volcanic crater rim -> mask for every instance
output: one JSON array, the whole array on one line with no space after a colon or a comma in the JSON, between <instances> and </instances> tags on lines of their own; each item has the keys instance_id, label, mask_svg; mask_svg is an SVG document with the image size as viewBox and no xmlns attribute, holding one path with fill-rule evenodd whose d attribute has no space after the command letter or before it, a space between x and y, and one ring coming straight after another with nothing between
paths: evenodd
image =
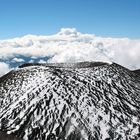
<instances>
[{"instance_id":1,"label":"volcanic crater rim","mask_svg":"<svg viewBox=\"0 0 140 140\"><path fill-rule=\"evenodd\" d=\"M85 68L94 67L106 65L110 65L110 63L106 62L96 62L92 61L92 62L85 61L85 62L70 63L27 63L23 64L20 66L19 67L19 68L23 68L33 66L40 66L51 67L66 68Z\"/></svg>"}]
</instances>

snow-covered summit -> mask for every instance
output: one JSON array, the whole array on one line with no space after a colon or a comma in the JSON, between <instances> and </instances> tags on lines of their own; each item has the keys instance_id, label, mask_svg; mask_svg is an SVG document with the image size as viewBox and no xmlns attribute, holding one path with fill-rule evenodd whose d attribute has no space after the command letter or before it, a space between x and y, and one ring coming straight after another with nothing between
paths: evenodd
<instances>
[{"instance_id":1,"label":"snow-covered summit","mask_svg":"<svg viewBox=\"0 0 140 140\"><path fill-rule=\"evenodd\" d=\"M140 76L129 70L115 63L110 64L108 63L81 62L73 65L65 64L30 64L22 65L19 69L15 70L0 78L0 130L26 140L118 140L138 140L140 137Z\"/></svg>"}]
</instances>

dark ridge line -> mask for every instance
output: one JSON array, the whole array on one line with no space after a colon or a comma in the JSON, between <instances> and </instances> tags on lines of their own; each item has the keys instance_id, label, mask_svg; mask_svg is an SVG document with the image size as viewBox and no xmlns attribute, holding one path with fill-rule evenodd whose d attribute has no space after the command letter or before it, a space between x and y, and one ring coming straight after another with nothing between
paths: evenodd
<instances>
[{"instance_id":1,"label":"dark ridge line","mask_svg":"<svg viewBox=\"0 0 140 140\"><path fill-rule=\"evenodd\" d=\"M2 80L3 82L4 79L8 79L7 80L11 78L14 71L15 70L11 70L11 71L0 77L0 84Z\"/></svg>"},{"instance_id":2,"label":"dark ridge line","mask_svg":"<svg viewBox=\"0 0 140 140\"><path fill-rule=\"evenodd\" d=\"M131 71L134 72L136 74L140 75L140 69L135 70Z\"/></svg>"},{"instance_id":3,"label":"dark ridge line","mask_svg":"<svg viewBox=\"0 0 140 140\"><path fill-rule=\"evenodd\" d=\"M27 63L23 64L20 66L18 67L21 68L33 66L42 66L51 67L66 68L85 68L94 67L98 66L109 65L109 63L103 62L86 62L88 61L84 62L72 63Z\"/></svg>"},{"instance_id":4,"label":"dark ridge line","mask_svg":"<svg viewBox=\"0 0 140 140\"><path fill-rule=\"evenodd\" d=\"M112 66L121 68L122 69L129 71L132 71L130 69L124 66L114 62L113 61Z\"/></svg>"}]
</instances>

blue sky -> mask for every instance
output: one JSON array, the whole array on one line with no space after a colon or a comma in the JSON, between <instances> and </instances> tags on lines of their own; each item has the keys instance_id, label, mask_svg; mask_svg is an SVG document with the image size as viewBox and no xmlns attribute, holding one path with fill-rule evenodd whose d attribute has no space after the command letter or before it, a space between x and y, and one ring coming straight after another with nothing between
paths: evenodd
<instances>
[{"instance_id":1,"label":"blue sky","mask_svg":"<svg viewBox=\"0 0 140 140\"><path fill-rule=\"evenodd\" d=\"M95 34L100 36L121 37L140 38L140 0L0 0L0 39L6 39L21 36L28 34L45 35L54 34L58 32L62 28L75 28L79 31L85 33L90 33Z\"/></svg>"}]
</instances>

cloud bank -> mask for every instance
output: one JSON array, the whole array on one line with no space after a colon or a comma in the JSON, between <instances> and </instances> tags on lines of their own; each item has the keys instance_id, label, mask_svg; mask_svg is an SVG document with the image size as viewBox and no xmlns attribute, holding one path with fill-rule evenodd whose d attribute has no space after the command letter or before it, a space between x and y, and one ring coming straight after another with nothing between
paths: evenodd
<instances>
[{"instance_id":1,"label":"cloud bank","mask_svg":"<svg viewBox=\"0 0 140 140\"><path fill-rule=\"evenodd\" d=\"M46 55L49 59L48 62L69 62L90 61L112 61L120 64L126 67L131 69L140 68L140 39L134 40L136 39L122 38L114 38L108 37L108 38L96 36L92 34L84 34L79 32L74 28L63 28L56 34L48 36L44 36L28 35L18 38L11 39L7 40L0 40L0 58L1 62L2 62L7 59L11 59L11 61L21 61L23 62L24 60L15 58L18 55L20 55L33 58L42 57L46 57ZM2 67L6 68L3 62L0 66L1 71L6 70Z\"/></svg>"},{"instance_id":2,"label":"cloud bank","mask_svg":"<svg viewBox=\"0 0 140 140\"><path fill-rule=\"evenodd\" d=\"M10 69L8 65L8 64L1 62L0 63L0 77L10 71Z\"/></svg>"}]
</instances>

